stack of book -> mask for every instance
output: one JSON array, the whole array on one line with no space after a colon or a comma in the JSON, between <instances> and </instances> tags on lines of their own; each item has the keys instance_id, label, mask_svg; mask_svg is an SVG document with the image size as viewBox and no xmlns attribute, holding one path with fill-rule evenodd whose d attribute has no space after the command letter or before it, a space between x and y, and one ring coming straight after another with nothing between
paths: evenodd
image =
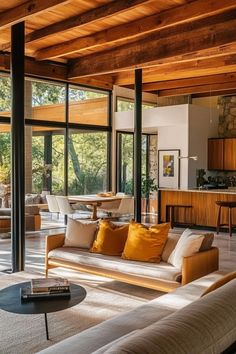
<instances>
[{"instance_id":1,"label":"stack of book","mask_svg":"<svg viewBox=\"0 0 236 354\"><path fill-rule=\"evenodd\" d=\"M30 287L26 287L21 289L21 298L24 300L31 300L55 298L55 297L62 298L70 298L70 285L68 280L63 278L38 278L36 279L32 279L31 281L31 285Z\"/></svg>"}]
</instances>

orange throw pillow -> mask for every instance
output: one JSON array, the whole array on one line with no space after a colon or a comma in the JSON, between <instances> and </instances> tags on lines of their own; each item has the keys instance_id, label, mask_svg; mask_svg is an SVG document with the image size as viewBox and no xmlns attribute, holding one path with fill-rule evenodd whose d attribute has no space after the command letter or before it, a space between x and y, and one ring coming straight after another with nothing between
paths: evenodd
<instances>
[{"instance_id":1,"label":"orange throw pillow","mask_svg":"<svg viewBox=\"0 0 236 354\"><path fill-rule=\"evenodd\" d=\"M148 227L138 223L131 223L129 227L128 237L125 246L124 250L122 254L122 258L132 260L151 262L159 263L161 259L161 255L167 238L170 225L166 223L155 225Z\"/></svg>"},{"instance_id":2,"label":"orange throw pillow","mask_svg":"<svg viewBox=\"0 0 236 354\"><path fill-rule=\"evenodd\" d=\"M215 290L224 285L235 278L236 278L236 271L233 271L233 272L226 274L226 275L215 282L205 290L201 297Z\"/></svg>"},{"instance_id":3,"label":"orange throw pillow","mask_svg":"<svg viewBox=\"0 0 236 354\"><path fill-rule=\"evenodd\" d=\"M107 220L103 220L100 224L97 236L90 251L94 253L100 253L106 255L120 256L122 254L126 241L128 234L129 225L128 224L120 226L121 225L116 225Z\"/></svg>"}]
</instances>

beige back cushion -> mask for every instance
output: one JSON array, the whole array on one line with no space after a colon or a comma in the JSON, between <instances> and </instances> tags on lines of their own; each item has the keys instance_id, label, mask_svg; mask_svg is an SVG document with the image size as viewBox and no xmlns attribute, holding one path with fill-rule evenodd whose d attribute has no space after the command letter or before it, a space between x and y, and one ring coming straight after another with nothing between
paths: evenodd
<instances>
[{"instance_id":1,"label":"beige back cushion","mask_svg":"<svg viewBox=\"0 0 236 354\"><path fill-rule=\"evenodd\" d=\"M170 255L168 259L168 263L172 264L175 268L181 269L182 267L183 258L191 256L196 253L198 253L205 235L201 234L194 233L194 231L189 229L186 229L182 234L178 241L176 246L175 248Z\"/></svg>"},{"instance_id":2,"label":"beige back cushion","mask_svg":"<svg viewBox=\"0 0 236 354\"><path fill-rule=\"evenodd\" d=\"M64 246L69 247L77 247L81 248L90 249L94 241L98 225L98 223L96 222L82 222L68 218L68 222L67 226L65 239Z\"/></svg>"},{"instance_id":3,"label":"beige back cushion","mask_svg":"<svg viewBox=\"0 0 236 354\"><path fill-rule=\"evenodd\" d=\"M164 247L161 258L162 258L162 261L167 262L170 255L174 249L175 248L180 236L179 234L169 233L168 236L167 240Z\"/></svg>"}]
</instances>

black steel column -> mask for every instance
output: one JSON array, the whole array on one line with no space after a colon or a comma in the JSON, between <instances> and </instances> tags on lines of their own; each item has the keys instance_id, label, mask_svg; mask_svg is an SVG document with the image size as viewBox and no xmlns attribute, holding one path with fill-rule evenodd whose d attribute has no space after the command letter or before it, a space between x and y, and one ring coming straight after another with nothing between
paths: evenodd
<instances>
[{"instance_id":1,"label":"black steel column","mask_svg":"<svg viewBox=\"0 0 236 354\"><path fill-rule=\"evenodd\" d=\"M44 139L44 164L52 166L52 134L53 133L49 132L45 134ZM52 172L51 168L46 168L46 175L43 176L43 189L45 188L48 192L49 190L51 194L52 192Z\"/></svg>"},{"instance_id":2,"label":"black steel column","mask_svg":"<svg viewBox=\"0 0 236 354\"><path fill-rule=\"evenodd\" d=\"M113 133L111 129L107 134L107 188L110 192L112 189L112 145L113 141L112 136ZM110 128L112 129L112 92L109 92L108 99L108 123Z\"/></svg>"},{"instance_id":3,"label":"black steel column","mask_svg":"<svg viewBox=\"0 0 236 354\"><path fill-rule=\"evenodd\" d=\"M69 154L68 146L69 138L69 85L67 82L66 86L65 109L65 113L66 127L64 139L64 193L66 197L68 194L68 172Z\"/></svg>"},{"instance_id":4,"label":"black steel column","mask_svg":"<svg viewBox=\"0 0 236 354\"><path fill-rule=\"evenodd\" d=\"M12 139L12 188L11 223L12 245L12 271L15 272L24 270L25 256L25 162L24 129L25 125L24 118L24 22L22 22L12 26L11 31L11 73L12 107L11 127L12 131L11 135Z\"/></svg>"},{"instance_id":5,"label":"black steel column","mask_svg":"<svg viewBox=\"0 0 236 354\"><path fill-rule=\"evenodd\" d=\"M141 193L142 171L142 69L135 69L135 96L134 119L134 208L134 213L135 221L141 222L141 207L142 197Z\"/></svg>"}]
</instances>

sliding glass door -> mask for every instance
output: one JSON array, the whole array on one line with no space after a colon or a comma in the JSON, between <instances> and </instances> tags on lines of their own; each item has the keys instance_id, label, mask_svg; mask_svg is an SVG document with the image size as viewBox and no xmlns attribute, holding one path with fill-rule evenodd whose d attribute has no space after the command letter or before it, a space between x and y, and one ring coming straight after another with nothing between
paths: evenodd
<instances>
[{"instance_id":1,"label":"sliding glass door","mask_svg":"<svg viewBox=\"0 0 236 354\"><path fill-rule=\"evenodd\" d=\"M142 149L141 151L142 157L142 213L156 213L157 207L156 197L157 181L157 134L142 134ZM133 195L133 191L134 167L133 163L134 153L134 144L133 133L125 132L118 132L117 135L117 191Z\"/></svg>"}]
</instances>

